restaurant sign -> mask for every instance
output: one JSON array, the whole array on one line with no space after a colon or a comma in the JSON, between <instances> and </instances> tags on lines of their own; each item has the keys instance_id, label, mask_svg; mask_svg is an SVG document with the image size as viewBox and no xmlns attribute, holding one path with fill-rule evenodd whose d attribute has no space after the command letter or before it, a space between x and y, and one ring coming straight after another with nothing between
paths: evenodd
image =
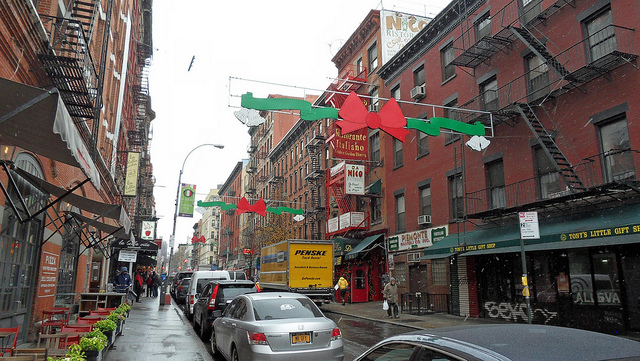
<instances>
[{"instance_id":1,"label":"restaurant sign","mask_svg":"<svg viewBox=\"0 0 640 361\"><path fill-rule=\"evenodd\" d=\"M388 237L388 247L389 251L402 251L412 249L426 248L431 246L436 242L445 237L448 233L448 227L446 224L445 226L429 228L422 230L400 234L394 236Z\"/></svg>"}]
</instances>

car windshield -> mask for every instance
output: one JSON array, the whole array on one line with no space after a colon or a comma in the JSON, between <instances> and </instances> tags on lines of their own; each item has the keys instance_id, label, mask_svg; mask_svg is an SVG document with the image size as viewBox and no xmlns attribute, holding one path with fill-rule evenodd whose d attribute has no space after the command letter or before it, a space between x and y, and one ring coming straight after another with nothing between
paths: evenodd
<instances>
[{"instance_id":1,"label":"car windshield","mask_svg":"<svg viewBox=\"0 0 640 361\"><path fill-rule=\"evenodd\" d=\"M230 300L239 295L251 292L256 292L257 290L255 286L249 285L226 285L226 286L218 290L218 296L225 299Z\"/></svg>"},{"instance_id":2,"label":"car windshield","mask_svg":"<svg viewBox=\"0 0 640 361\"><path fill-rule=\"evenodd\" d=\"M253 303L254 313L257 320L288 319L297 318L308 318L323 317L322 313L313 302L306 298L279 298L277 299L273 299L255 300Z\"/></svg>"}]
</instances>

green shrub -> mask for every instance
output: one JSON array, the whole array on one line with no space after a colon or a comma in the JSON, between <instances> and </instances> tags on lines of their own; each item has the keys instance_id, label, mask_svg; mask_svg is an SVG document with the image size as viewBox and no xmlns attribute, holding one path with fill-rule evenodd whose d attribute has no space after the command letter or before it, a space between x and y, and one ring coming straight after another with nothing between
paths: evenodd
<instances>
[{"instance_id":1,"label":"green shrub","mask_svg":"<svg viewBox=\"0 0 640 361\"><path fill-rule=\"evenodd\" d=\"M83 351L99 351L103 349L107 346L107 337L100 332L97 333L100 334L93 337L87 337L87 335L83 336L80 340L79 344Z\"/></svg>"},{"instance_id":2,"label":"green shrub","mask_svg":"<svg viewBox=\"0 0 640 361\"><path fill-rule=\"evenodd\" d=\"M117 326L115 322L111 320L107 319L105 320L101 320L95 323L93 327L94 330L98 330L104 333L104 332L108 332L116 330Z\"/></svg>"}]
</instances>

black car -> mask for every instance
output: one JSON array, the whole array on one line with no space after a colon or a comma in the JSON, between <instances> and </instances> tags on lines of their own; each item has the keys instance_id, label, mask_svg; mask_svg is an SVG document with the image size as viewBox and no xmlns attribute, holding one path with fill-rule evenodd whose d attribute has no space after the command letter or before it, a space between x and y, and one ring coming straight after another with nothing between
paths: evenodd
<instances>
[{"instance_id":1,"label":"black car","mask_svg":"<svg viewBox=\"0 0 640 361\"><path fill-rule=\"evenodd\" d=\"M176 289L180 283L183 278L191 277L193 273L193 271L186 271L184 272L179 272L172 278L170 290L170 293L175 299L176 295Z\"/></svg>"},{"instance_id":2,"label":"black car","mask_svg":"<svg viewBox=\"0 0 640 361\"><path fill-rule=\"evenodd\" d=\"M175 290L175 294L174 298L176 303L179 304L185 304L186 300L186 294L190 284L191 278L187 277L188 278L183 278L179 283Z\"/></svg>"},{"instance_id":3,"label":"black car","mask_svg":"<svg viewBox=\"0 0 640 361\"><path fill-rule=\"evenodd\" d=\"M205 340L210 336L211 330L211 326L215 318L219 317L227 306L236 296L252 292L259 292L254 282L246 280L216 280L210 282L203 288L202 293L198 296L193 309L193 316L194 328L199 331L201 339Z\"/></svg>"}]
</instances>

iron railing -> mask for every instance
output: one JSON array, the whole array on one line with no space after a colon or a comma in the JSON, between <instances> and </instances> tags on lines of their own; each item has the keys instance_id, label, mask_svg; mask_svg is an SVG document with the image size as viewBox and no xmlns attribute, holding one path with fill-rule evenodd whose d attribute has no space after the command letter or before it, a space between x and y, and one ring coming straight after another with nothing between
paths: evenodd
<instances>
[{"instance_id":1,"label":"iron railing","mask_svg":"<svg viewBox=\"0 0 640 361\"><path fill-rule=\"evenodd\" d=\"M423 314L440 312L445 313L451 313L450 294L443 294L423 293L417 292L419 293L405 293L401 294L401 313L418 314L418 315Z\"/></svg>"}]
</instances>

